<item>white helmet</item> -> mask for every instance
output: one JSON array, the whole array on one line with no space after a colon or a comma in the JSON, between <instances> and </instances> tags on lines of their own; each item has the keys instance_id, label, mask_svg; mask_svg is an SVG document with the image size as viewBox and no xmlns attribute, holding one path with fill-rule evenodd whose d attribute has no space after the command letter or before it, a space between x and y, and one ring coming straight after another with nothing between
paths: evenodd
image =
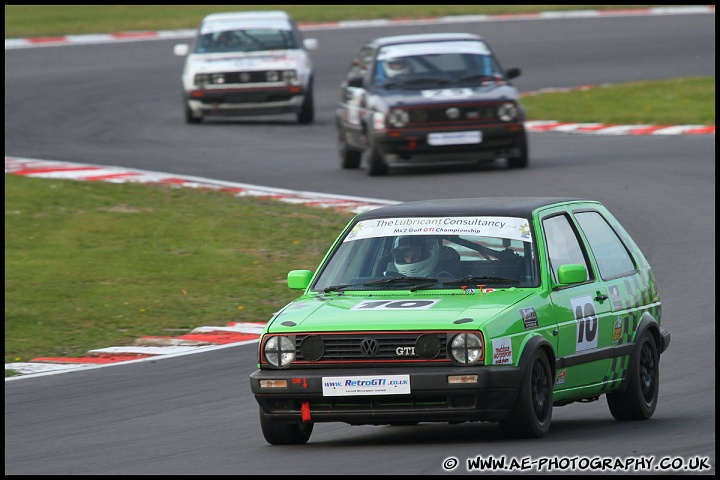
<instances>
[{"instance_id":1,"label":"white helmet","mask_svg":"<svg viewBox=\"0 0 720 480\"><path fill-rule=\"evenodd\" d=\"M389 58L383 61L383 67L385 74L387 78L392 78L399 75L407 74L411 72L411 67L407 59L399 57L397 58Z\"/></svg>"},{"instance_id":2,"label":"white helmet","mask_svg":"<svg viewBox=\"0 0 720 480\"><path fill-rule=\"evenodd\" d=\"M438 240L434 238L425 236L406 236L396 238L393 253L394 263L398 272L405 276L411 277L416 276L429 276L439 262L440 250Z\"/></svg>"}]
</instances>

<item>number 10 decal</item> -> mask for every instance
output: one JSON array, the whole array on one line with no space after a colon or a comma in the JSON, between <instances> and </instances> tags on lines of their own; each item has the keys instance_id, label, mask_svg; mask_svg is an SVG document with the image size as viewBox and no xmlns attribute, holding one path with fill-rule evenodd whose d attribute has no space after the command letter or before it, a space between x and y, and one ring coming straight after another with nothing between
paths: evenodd
<instances>
[{"instance_id":1,"label":"number 10 decal","mask_svg":"<svg viewBox=\"0 0 720 480\"><path fill-rule=\"evenodd\" d=\"M593 303L593 299L591 295L587 295L581 297L571 298L571 305L575 316L576 326L576 351L580 351L597 348L598 342L598 318Z\"/></svg>"},{"instance_id":2,"label":"number 10 decal","mask_svg":"<svg viewBox=\"0 0 720 480\"><path fill-rule=\"evenodd\" d=\"M439 299L433 299L431 300L381 300L363 301L354 306L351 310L367 310L371 309L392 310L405 309L424 310L429 309L440 301Z\"/></svg>"}]
</instances>

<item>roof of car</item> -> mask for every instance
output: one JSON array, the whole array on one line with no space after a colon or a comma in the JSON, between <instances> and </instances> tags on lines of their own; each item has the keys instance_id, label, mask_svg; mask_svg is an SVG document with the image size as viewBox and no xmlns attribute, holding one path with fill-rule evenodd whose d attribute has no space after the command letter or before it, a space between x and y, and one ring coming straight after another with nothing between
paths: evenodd
<instances>
[{"instance_id":1,"label":"roof of car","mask_svg":"<svg viewBox=\"0 0 720 480\"><path fill-rule=\"evenodd\" d=\"M374 39L370 44L378 46L383 46L393 44L418 43L425 42L452 41L472 40L479 41L484 40L479 35L466 33L428 33L426 34L420 34L402 35L381 37Z\"/></svg>"},{"instance_id":2,"label":"roof of car","mask_svg":"<svg viewBox=\"0 0 720 480\"><path fill-rule=\"evenodd\" d=\"M436 199L400 203L381 207L359 214L357 219L362 220L400 216L418 216L459 215L475 216L479 215L488 216L507 216L529 218L534 210L538 208L558 204L564 202L582 201L587 202L596 202L589 200L567 197L480 197L476 198Z\"/></svg>"}]
</instances>

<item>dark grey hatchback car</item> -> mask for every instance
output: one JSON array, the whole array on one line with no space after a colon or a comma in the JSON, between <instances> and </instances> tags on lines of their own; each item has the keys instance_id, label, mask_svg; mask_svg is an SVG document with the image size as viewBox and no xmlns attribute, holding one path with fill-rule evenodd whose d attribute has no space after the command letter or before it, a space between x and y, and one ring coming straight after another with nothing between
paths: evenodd
<instances>
[{"instance_id":1,"label":"dark grey hatchback car","mask_svg":"<svg viewBox=\"0 0 720 480\"><path fill-rule=\"evenodd\" d=\"M524 125L525 115L517 90L509 81L521 74L519 68L503 69L487 43L478 35L463 33L438 33L381 37L363 45L356 54L341 86L341 98L336 113L339 152L342 169L360 169L364 154L368 174L372 176L385 175L390 167L422 165L455 162L485 162L506 159L509 168L525 168L528 163L528 141Z\"/></svg>"}]
</instances>

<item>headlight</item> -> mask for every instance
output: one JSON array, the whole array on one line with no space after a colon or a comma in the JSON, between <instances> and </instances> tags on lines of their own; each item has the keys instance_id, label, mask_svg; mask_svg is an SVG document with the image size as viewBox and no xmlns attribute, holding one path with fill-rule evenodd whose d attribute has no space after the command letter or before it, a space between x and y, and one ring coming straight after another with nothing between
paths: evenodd
<instances>
[{"instance_id":1,"label":"headlight","mask_svg":"<svg viewBox=\"0 0 720 480\"><path fill-rule=\"evenodd\" d=\"M296 71L292 70L287 70L282 72L282 78L285 83L292 83L296 81L297 79L297 75Z\"/></svg>"},{"instance_id":2,"label":"headlight","mask_svg":"<svg viewBox=\"0 0 720 480\"><path fill-rule=\"evenodd\" d=\"M453 359L459 363L465 365L469 365L477 363L479 360L483 358L483 342L480 336L473 333L461 333L452 338L450 349L450 353Z\"/></svg>"},{"instance_id":3,"label":"headlight","mask_svg":"<svg viewBox=\"0 0 720 480\"><path fill-rule=\"evenodd\" d=\"M503 121L507 122L517 120L519 116L519 111L517 106L513 103L503 103L498 108L498 117Z\"/></svg>"},{"instance_id":4,"label":"headlight","mask_svg":"<svg viewBox=\"0 0 720 480\"><path fill-rule=\"evenodd\" d=\"M284 336L272 336L265 342L264 355L267 362L276 367L285 367L291 364L295 358L295 343L291 338Z\"/></svg>"},{"instance_id":5,"label":"headlight","mask_svg":"<svg viewBox=\"0 0 720 480\"><path fill-rule=\"evenodd\" d=\"M389 113L388 118L389 123L394 127L399 128L403 127L408 124L409 118L409 114L407 111L400 109L394 109Z\"/></svg>"},{"instance_id":6,"label":"headlight","mask_svg":"<svg viewBox=\"0 0 720 480\"><path fill-rule=\"evenodd\" d=\"M194 81L195 85L199 85L201 86L212 82L209 74L196 74L194 78Z\"/></svg>"},{"instance_id":7,"label":"headlight","mask_svg":"<svg viewBox=\"0 0 720 480\"><path fill-rule=\"evenodd\" d=\"M280 72L276 71L267 71L266 74L266 80L269 82L275 82L279 81L280 77Z\"/></svg>"},{"instance_id":8,"label":"headlight","mask_svg":"<svg viewBox=\"0 0 720 480\"><path fill-rule=\"evenodd\" d=\"M221 84L225 83L225 81L224 74L220 73L216 73L212 75L212 83L217 84Z\"/></svg>"}]
</instances>

